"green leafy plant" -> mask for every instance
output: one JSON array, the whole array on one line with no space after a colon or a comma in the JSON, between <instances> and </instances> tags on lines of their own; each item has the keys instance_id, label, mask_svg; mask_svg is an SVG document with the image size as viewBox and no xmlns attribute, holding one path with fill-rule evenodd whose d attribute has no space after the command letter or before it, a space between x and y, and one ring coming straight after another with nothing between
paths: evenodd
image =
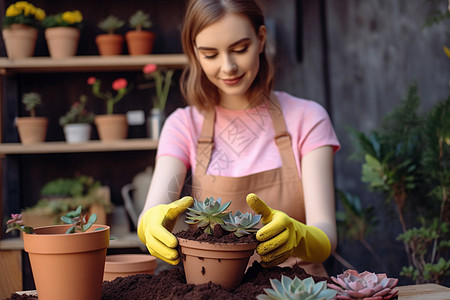
<instances>
[{"instance_id":1,"label":"green leafy plant","mask_svg":"<svg viewBox=\"0 0 450 300\"><path fill-rule=\"evenodd\" d=\"M206 198L204 202L198 201L194 198L194 203L192 207L188 208L187 214L187 218L186 223L192 225L196 225L200 228L203 228L205 233L212 234L215 224L223 225L224 223L223 219L228 215L225 211L231 204L231 202L228 202L222 205L220 197L216 200L212 197Z\"/></svg>"},{"instance_id":2,"label":"green leafy plant","mask_svg":"<svg viewBox=\"0 0 450 300\"><path fill-rule=\"evenodd\" d=\"M111 15L109 16L98 23L98 27L102 30L109 34L113 34L119 29L124 26L125 22L122 20L113 15Z\"/></svg>"},{"instance_id":3,"label":"green leafy plant","mask_svg":"<svg viewBox=\"0 0 450 300\"><path fill-rule=\"evenodd\" d=\"M78 232L85 232L94 224L97 219L97 214L91 214L88 219L87 215L83 213L83 209L80 205L76 210L69 212L64 216L61 217L61 219L64 223L72 225L65 233L68 234ZM7 221L7 227L6 234L14 230L19 230L30 234L34 233L33 228L28 226L24 225L22 219L21 221L22 214L12 214L11 219Z\"/></svg>"},{"instance_id":4,"label":"green leafy plant","mask_svg":"<svg viewBox=\"0 0 450 300\"><path fill-rule=\"evenodd\" d=\"M230 212L223 220L224 224L220 226L227 231L232 232L238 237L244 236L257 231L259 229L255 227L259 222L261 218L261 215L257 215L253 216L252 214L247 212L243 213L238 210L234 215Z\"/></svg>"},{"instance_id":5,"label":"green leafy plant","mask_svg":"<svg viewBox=\"0 0 450 300\"><path fill-rule=\"evenodd\" d=\"M302 280L296 277L292 279L282 274L281 280L275 279L270 279L272 289L264 289L266 295L262 294L255 297L259 300L324 300L333 299L338 292L332 289L328 289L326 281L321 281L317 283L310 277Z\"/></svg>"},{"instance_id":6,"label":"green leafy plant","mask_svg":"<svg viewBox=\"0 0 450 300\"><path fill-rule=\"evenodd\" d=\"M42 188L40 192L41 197L81 197L91 194L93 192L101 186L101 183L93 178L92 176L80 175L73 178L58 178L50 181L45 184Z\"/></svg>"},{"instance_id":7,"label":"green leafy plant","mask_svg":"<svg viewBox=\"0 0 450 300\"><path fill-rule=\"evenodd\" d=\"M81 95L79 101L73 103L69 111L65 115L60 117L59 124L62 126L69 124L78 124L82 123L89 124L93 122L94 116L93 112L89 112L86 108L87 98L85 95Z\"/></svg>"},{"instance_id":8,"label":"green leafy plant","mask_svg":"<svg viewBox=\"0 0 450 300\"><path fill-rule=\"evenodd\" d=\"M366 183L370 190L384 193L388 201L392 200L395 204L402 229L402 233L398 239L403 242L408 260L408 265L403 268L402 275L411 277L418 283L432 282L440 283L444 277L449 274L449 265L448 248L450 237L448 229L450 222L450 171L448 167L450 163L450 97L435 106L429 113L422 116L418 111L420 100L415 84L409 89L406 99L402 101L402 105L386 116L380 129L375 131L368 135L355 131L353 133L364 160L362 167L362 181ZM435 224L446 224L439 227Z\"/></svg>"},{"instance_id":9,"label":"green leafy plant","mask_svg":"<svg viewBox=\"0 0 450 300\"><path fill-rule=\"evenodd\" d=\"M79 10L76 10L72 11L65 11L54 15L50 15L45 18L42 22L43 27L47 28L58 27L72 27L81 29L82 28L82 24L83 18L82 14Z\"/></svg>"},{"instance_id":10,"label":"green leafy plant","mask_svg":"<svg viewBox=\"0 0 450 300\"><path fill-rule=\"evenodd\" d=\"M41 9L26 1L18 1L8 6L5 13L5 17L3 19L3 27L7 28L14 24L21 24L26 25L37 28L41 27L41 22L45 19L46 15L45 10Z\"/></svg>"},{"instance_id":11,"label":"green leafy plant","mask_svg":"<svg viewBox=\"0 0 450 300\"><path fill-rule=\"evenodd\" d=\"M156 91L156 97L153 97L153 108L157 108L163 112L166 105L169 92L171 87L172 77L174 73L174 69L169 69L167 70L159 68L154 64L147 64L143 69L144 76L148 79L153 79L153 81L149 87L154 87ZM147 86L143 87L147 89Z\"/></svg>"},{"instance_id":12,"label":"green leafy plant","mask_svg":"<svg viewBox=\"0 0 450 300\"><path fill-rule=\"evenodd\" d=\"M34 117L36 116L35 109L42 104L41 95L35 92L24 93L22 100L22 103L25 105L25 109L30 112L30 116L32 117Z\"/></svg>"},{"instance_id":13,"label":"green leafy plant","mask_svg":"<svg viewBox=\"0 0 450 300\"><path fill-rule=\"evenodd\" d=\"M141 10L139 10L129 18L129 27L134 28L138 31L140 31L144 28L148 28L152 27L152 23L150 17L150 15Z\"/></svg>"},{"instance_id":14,"label":"green leafy plant","mask_svg":"<svg viewBox=\"0 0 450 300\"><path fill-rule=\"evenodd\" d=\"M366 272L359 273L355 270L346 270L343 274L337 275L337 277L332 276L331 278L335 284L329 282L328 287L337 291L336 299L375 299L384 300L391 299L398 294L398 290L395 288L399 280L395 278L389 278L384 274L377 274L365 271Z\"/></svg>"}]
</instances>

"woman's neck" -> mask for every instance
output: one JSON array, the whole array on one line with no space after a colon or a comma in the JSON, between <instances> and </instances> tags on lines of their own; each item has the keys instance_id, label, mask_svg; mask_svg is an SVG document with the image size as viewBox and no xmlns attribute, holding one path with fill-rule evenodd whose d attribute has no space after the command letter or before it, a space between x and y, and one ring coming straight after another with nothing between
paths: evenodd
<instances>
[{"instance_id":1,"label":"woman's neck","mask_svg":"<svg viewBox=\"0 0 450 300\"><path fill-rule=\"evenodd\" d=\"M220 106L226 109L233 110L244 110L249 108L250 106L250 102L247 95L234 96L228 95L221 95L220 104Z\"/></svg>"}]
</instances>

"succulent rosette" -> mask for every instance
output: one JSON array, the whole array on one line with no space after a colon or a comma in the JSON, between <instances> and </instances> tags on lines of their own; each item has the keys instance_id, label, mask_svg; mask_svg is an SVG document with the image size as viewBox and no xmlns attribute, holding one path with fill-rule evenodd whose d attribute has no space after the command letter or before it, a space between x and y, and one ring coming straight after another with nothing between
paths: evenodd
<instances>
[{"instance_id":1,"label":"succulent rosette","mask_svg":"<svg viewBox=\"0 0 450 300\"><path fill-rule=\"evenodd\" d=\"M337 275L337 277L332 276L331 279L337 284L328 284L328 287L338 291L335 299L341 299L348 300L353 299L376 300L392 299L397 295L398 290L393 288L398 284L398 279L394 278L388 278L386 274L377 274L366 271L359 273L354 270L346 270L343 274Z\"/></svg>"}]
</instances>

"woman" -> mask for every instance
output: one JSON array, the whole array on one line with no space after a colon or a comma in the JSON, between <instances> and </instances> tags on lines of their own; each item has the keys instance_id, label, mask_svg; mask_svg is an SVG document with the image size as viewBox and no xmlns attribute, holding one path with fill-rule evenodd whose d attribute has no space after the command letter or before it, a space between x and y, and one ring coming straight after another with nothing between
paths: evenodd
<instances>
[{"instance_id":1,"label":"woman","mask_svg":"<svg viewBox=\"0 0 450 300\"><path fill-rule=\"evenodd\" d=\"M176 110L167 120L161 135L153 178L138 228L138 235L152 254L172 264L178 264L177 240L171 232L179 215L192 205L193 200L190 196L178 200L188 169L192 172L192 195L201 201L210 196L221 197L224 202L232 200L231 210L247 211L252 210L261 215L264 226L257 232L257 239L261 242L256 250L263 265L269 267L283 263L290 265L300 263L310 274L327 275L321 264L336 247L336 233L333 178L333 155L340 147L326 111L317 103L297 98L282 92L273 92L273 69L265 54L266 32L263 13L254 0L191 0L188 4L182 32L183 47L189 61L181 79L181 91L190 106Z\"/></svg>"}]
</instances>

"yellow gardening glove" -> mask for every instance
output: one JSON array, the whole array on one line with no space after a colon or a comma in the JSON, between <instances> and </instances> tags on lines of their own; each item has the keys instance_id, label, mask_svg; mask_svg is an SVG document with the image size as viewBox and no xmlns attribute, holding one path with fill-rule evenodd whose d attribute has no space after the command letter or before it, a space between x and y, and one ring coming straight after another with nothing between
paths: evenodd
<instances>
[{"instance_id":1,"label":"yellow gardening glove","mask_svg":"<svg viewBox=\"0 0 450 300\"><path fill-rule=\"evenodd\" d=\"M266 225L258 230L256 236L257 240L261 242L256 249L257 253L261 256L261 264L265 267L273 267L285 261L292 255L298 257L307 262L323 262L330 254L331 247L329 239L323 231L316 227L306 225L290 217L282 211L272 209L265 204L259 197L254 194L249 194L246 198L247 204L258 214L262 215L261 222Z\"/></svg>"},{"instance_id":2,"label":"yellow gardening glove","mask_svg":"<svg viewBox=\"0 0 450 300\"><path fill-rule=\"evenodd\" d=\"M151 255L159 258L173 265L176 265L181 261L177 250L178 242L177 238L171 233L175 225L178 216L184 212L188 207L192 206L194 201L192 197L188 197L188 196L168 204L161 204L147 210L142 217L138 227L138 236L142 243L146 245Z\"/></svg>"}]
</instances>

